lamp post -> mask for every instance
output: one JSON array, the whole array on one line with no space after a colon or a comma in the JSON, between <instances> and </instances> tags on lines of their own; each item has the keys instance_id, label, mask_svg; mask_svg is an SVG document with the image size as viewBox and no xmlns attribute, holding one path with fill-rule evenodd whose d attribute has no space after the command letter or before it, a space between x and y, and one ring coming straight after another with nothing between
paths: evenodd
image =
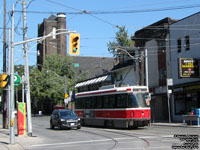
<instances>
[{"instance_id":1,"label":"lamp post","mask_svg":"<svg viewBox=\"0 0 200 150\"><path fill-rule=\"evenodd\" d=\"M47 71L47 73L50 72L54 73L57 77L62 78L63 78L64 84L64 95L67 91L67 87L66 80L66 75L62 76L59 75L55 72L54 71L43 68L41 68Z\"/></svg>"}]
</instances>

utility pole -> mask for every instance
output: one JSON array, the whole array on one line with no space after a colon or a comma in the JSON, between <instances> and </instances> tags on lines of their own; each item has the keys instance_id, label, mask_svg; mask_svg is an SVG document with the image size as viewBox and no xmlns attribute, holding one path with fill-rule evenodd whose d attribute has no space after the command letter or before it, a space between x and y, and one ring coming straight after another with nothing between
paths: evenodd
<instances>
[{"instance_id":1,"label":"utility pole","mask_svg":"<svg viewBox=\"0 0 200 150\"><path fill-rule=\"evenodd\" d=\"M29 74L28 52L28 46L26 41L25 43L23 44L24 52L24 67L25 83L25 92L27 108L27 117L28 129L27 127L28 131L28 136L32 136L32 127L31 110L31 106L30 91ZM27 40L27 27L26 10L26 1L24 0L22 1L23 15L23 41L25 41Z\"/></svg>"},{"instance_id":2,"label":"utility pole","mask_svg":"<svg viewBox=\"0 0 200 150\"><path fill-rule=\"evenodd\" d=\"M10 77L11 71L11 30L9 27L8 32L8 70L7 72ZM9 124L8 122L9 127L11 124L11 87L9 83L8 86L8 100L9 114L8 112L9 116L9 122L8 120ZM10 126L10 143L13 143L14 139L13 141L13 131Z\"/></svg>"},{"instance_id":3,"label":"utility pole","mask_svg":"<svg viewBox=\"0 0 200 150\"><path fill-rule=\"evenodd\" d=\"M4 0L4 13L3 26L4 30L3 28L3 71L4 73L7 72L6 65L6 50L7 46L6 41L6 0ZM3 128L8 128L8 102L7 98L8 100L8 96L7 93L8 95L7 89L3 89L3 98L2 96L3 104L3 116L2 118Z\"/></svg>"},{"instance_id":4,"label":"utility pole","mask_svg":"<svg viewBox=\"0 0 200 150\"><path fill-rule=\"evenodd\" d=\"M9 99L10 103L10 116L9 114L10 118L10 143L13 144L15 143L15 139L14 126L15 119L14 106L14 101L15 103L14 98L14 5L12 5L12 15L11 13L12 19L12 23L11 40L11 50L9 58L10 58L9 64L10 64L10 91L9 90L10 94L10 101ZM10 49L10 46L9 47Z\"/></svg>"},{"instance_id":5,"label":"utility pole","mask_svg":"<svg viewBox=\"0 0 200 150\"><path fill-rule=\"evenodd\" d=\"M145 49L145 70L146 74L145 72L146 76L146 85L148 89L149 87L148 74L148 60L147 49Z\"/></svg>"}]
</instances>

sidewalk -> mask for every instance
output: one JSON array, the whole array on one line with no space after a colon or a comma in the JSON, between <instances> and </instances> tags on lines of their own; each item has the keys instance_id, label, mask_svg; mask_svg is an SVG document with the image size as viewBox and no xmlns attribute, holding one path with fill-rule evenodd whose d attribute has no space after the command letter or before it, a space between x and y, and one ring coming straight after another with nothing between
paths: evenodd
<instances>
[{"instance_id":1,"label":"sidewalk","mask_svg":"<svg viewBox=\"0 0 200 150\"><path fill-rule=\"evenodd\" d=\"M40 137L36 137L36 136L31 137L24 135L26 136L20 135L22 136L15 136L15 144L10 144L10 140L9 129L4 129L0 128L0 150L25 150L28 146L41 143L42 139Z\"/></svg>"},{"instance_id":2,"label":"sidewalk","mask_svg":"<svg viewBox=\"0 0 200 150\"><path fill-rule=\"evenodd\" d=\"M179 127L192 128L200 128L200 126L194 125L188 125L181 123L163 123L159 122L161 123L151 123L151 126L164 126L175 127Z\"/></svg>"}]
</instances>

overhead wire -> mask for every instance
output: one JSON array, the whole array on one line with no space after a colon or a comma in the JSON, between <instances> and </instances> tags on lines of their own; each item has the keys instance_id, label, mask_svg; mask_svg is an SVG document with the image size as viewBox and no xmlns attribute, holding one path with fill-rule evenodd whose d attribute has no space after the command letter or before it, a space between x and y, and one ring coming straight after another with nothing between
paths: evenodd
<instances>
[{"instance_id":1,"label":"overhead wire","mask_svg":"<svg viewBox=\"0 0 200 150\"><path fill-rule=\"evenodd\" d=\"M130 14L134 13L138 13L153 12L164 11L175 10L186 9L195 8L199 8L200 6L200 4L196 4L194 5L186 5L180 6L168 7L147 9L143 9L129 10L115 10L109 11L111 10L105 11L92 11L84 10L80 11L80 10L77 12L71 12L66 11L66 12L68 15L73 14L94 14L92 15L97 14L125 14L130 13ZM38 11L27 11L27 13L37 13L52 14L56 14L59 12L50 11L52 12ZM22 11L16 10L16 12L20 12Z\"/></svg>"},{"instance_id":2,"label":"overhead wire","mask_svg":"<svg viewBox=\"0 0 200 150\"><path fill-rule=\"evenodd\" d=\"M84 11L81 11L80 15L81 14L88 14L89 13L89 15L93 17L106 23L109 24L114 27L118 27L116 26L115 25L100 18L93 15L91 15L91 13ZM60 5L60 4L51 0L45 0L51 2L52 2L52 3ZM75 9L71 7L71 8L72 9L80 11L81 10ZM189 6L187 7L183 7L186 8L191 7L193 6ZM65 6L68 7L70 8L69 6ZM200 7L200 6L198 6L196 7ZM178 8L180 8L179 6ZM101 12L100 10L99 12ZM62 4L62 6L63 6L63 5ZM176 8L177 10L177 7ZM171 7L171 9L172 9L172 8ZM109 10L109 12L110 12L110 11ZM104 11L104 13L105 13L105 12ZM118 11L118 13L119 13L119 12ZM125 12L124 11L124 13L125 13ZM96 14L96 13L95 12L95 14ZM154 27L154 29L155 29L155 28ZM171 40L171 39L170 38L170 40Z\"/></svg>"}]
</instances>

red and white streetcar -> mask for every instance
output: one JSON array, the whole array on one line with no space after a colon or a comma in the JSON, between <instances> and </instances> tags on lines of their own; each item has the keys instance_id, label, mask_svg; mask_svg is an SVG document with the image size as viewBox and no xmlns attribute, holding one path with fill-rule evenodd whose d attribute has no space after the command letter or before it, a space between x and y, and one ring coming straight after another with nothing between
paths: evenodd
<instances>
[{"instance_id":1,"label":"red and white streetcar","mask_svg":"<svg viewBox=\"0 0 200 150\"><path fill-rule=\"evenodd\" d=\"M118 128L134 128L141 127L149 125L150 121L150 102L148 88L145 86L137 86L117 87L113 86L113 88L96 90L94 91L81 92L76 94L75 103L75 111L81 119L83 124L88 125L98 126L102 126Z\"/></svg>"}]
</instances>

